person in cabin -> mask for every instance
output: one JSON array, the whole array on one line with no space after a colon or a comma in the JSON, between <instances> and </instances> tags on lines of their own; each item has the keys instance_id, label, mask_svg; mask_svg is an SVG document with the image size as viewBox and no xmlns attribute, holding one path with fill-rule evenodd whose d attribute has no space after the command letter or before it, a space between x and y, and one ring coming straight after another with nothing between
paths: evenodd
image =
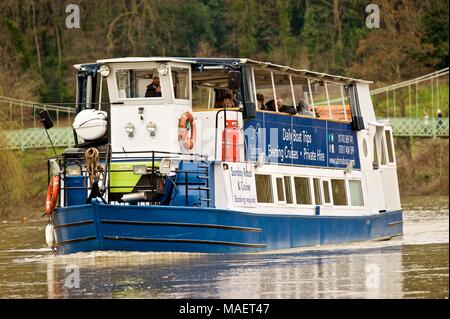
<instances>
[{"instance_id":1,"label":"person in cabin","mask_svg":"<svg viewBox=\"0 0 450 319\"><path fill-rule=\"evenodd\" d=\"M215 108L233 108L238 106L238 102L233 98L232 94L228 93L229 92L225 89L214 89L215 91L216 101L214 105Z\"/></svg>"},{"instance_id":2,"label":"person in cabin","mask_svg":"<svg viewBox=\"0 0 450 319\"><path fill-rule=\"evenodd\" d=\"M279 112L288 113L292 115L296 114L297 112L295 108L291 106L285 105L283 100L282 98L278 98L277 101L278 110ZM266 103L266 109L270 111L276 112L276 109L274 100L270 100L270 101Z\"/></svg>"},{"instance_id":3,"label":"person in cabin","mask_svg":"<svg viewBox=\"0 0 450 319\"><path fill-rule=\"evenodd\" d=\"M266 108L265 109L264 99L265 99L263 94L258 93L257 96L257 108L260 110L265 110Z\"/></svg>"},{"instance_id":4,"label":"person in cabin","mask_svg":"<svg viewBox=\"0 0 450 319\"><path fill-rule=\"evenodd\" d=\"M161 97L161 91L160 80L159 76L155 75L154 77L153 75L153 82L148 85L145 93L145 97Z\"/></svg>"},{"instance_id":5,"label":"person in cabin","mask_svg":"<svg viewBox=\"0 0 450 319\"><path fill-rule=\"evenodd\" d=\"M214 95L215 97L214 108L223 108L224 100L227 93L225 89L218 88L214 88Z\"/></svg>"},{"instance_id":6,"label":"person in cabin","mask_svg":"<svg viewBox=\"0 0 450 319\"><path fill-rule=\"evenodd\" d=\"M301 99L298 104L297 109L297 114L302 115L310 116L311 117L315 117L314 111L311 105L309 105L305 99Z\"/></svg>"},{"instance_id":7,"label":"person in cabin","mask_svg":"<svg viewBox=\"0 0 450 319\"><path fill-rule=\"evenodd\" d=\"M233 108L237 106L237 101L233 99L232 95L227 93L223 101L223 107L226 108Z\"/></svg>"},{"instance_id":8,"label":"person in cabin","mask_svg":"<svg viewBox=\"0 0 450 319\"><path fill-rule=\"evenodd\" d=\"M269 101L265 104L265 110L269 111L276 112L276 109L275 102L273 99ZM280 101L278 101L278 105L280 105Z\"/></svg>"},{"instance_id":9,"label":"person in cabin","mask_svg":"<svg viewBox=\"0 0 450 319\"><path fill-rule=\"evenodd\" d=\"M280 98L281 99L277 99L278 109L279 112L287 113L291 115L295 115L297 112L297 111L296 107L284 104L283 100Z\"/></svg>"}]
</instances>

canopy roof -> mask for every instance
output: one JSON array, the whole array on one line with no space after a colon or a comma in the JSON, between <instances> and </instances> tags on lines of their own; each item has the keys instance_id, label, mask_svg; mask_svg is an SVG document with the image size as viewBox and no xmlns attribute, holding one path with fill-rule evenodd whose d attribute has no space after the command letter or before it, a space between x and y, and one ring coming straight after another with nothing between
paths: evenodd
<instances>
[{"instance_id":1,"label":"canopy roof","mask_svg":"<svg viewBox=\"0 0 450 319\"><path fill-rule=\"evenodd\" d=\"M97 60L97 63L119 63L140 62L172 62L191 63L195 63L197 62L189 59L184 59L186 58L181 59L173 57L124 57L122 58L115 58L109 59Z\"/></svg>"},{"instance_id":2,"label":"canopy roof","mask_svg":"<svg viewBox=\"0 0 450 319\"><path fill-rule=\"evenodd\" d=\"M354 82L365 83L369 84L374 82L365 80L347 77L318 72L308 70L304 69L297 69L282 65L275 64L268 62L262 62L249 59L243 59L244 63L269 69L270 70L275 70L295 74L302 75L306 77L312 78L325 81L339 82L350 83Z\"/></svg>"},{"instance_id":3,"label":"canopy roof","mask_svg":"<svg viewBox=\"0 0 450 319\"><path fill-rule=\"evenodd\" d=\"M97 60L97 64L114 63L148 62L175 62L196 64L206 66L210 66L233 65L238 66L242 64L251 65L255 67L262 68L272 71L286 73L294 75L298 75L321 81L329 81L349 84L350 83L364 83L369 84L373 82L360 79L312 71L304 69L298 69L283 65L280 65L268 62L263 62L245 58L205 58L183 57L125 57L121 58L117 58ZM79 64L74 66L78 69L85 64Z\"/></svg>"}]
</instances>

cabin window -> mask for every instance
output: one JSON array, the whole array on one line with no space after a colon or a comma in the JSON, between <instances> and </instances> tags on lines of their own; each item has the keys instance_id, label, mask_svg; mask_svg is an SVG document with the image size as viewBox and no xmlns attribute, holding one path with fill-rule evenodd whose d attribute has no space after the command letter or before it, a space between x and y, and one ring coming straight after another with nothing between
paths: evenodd
<instances>
[{"instance_id":1,"label":"cabin window","mask_svg":"<svg viewBox=\"0 0 450 319\"><path fill-rule=\"evenodd\" d=\"M174 98L177 99L189 99L190 86L189 75L189 69L185 68L172 67L171 69L172 73L172 78L174 94Z\"/></svg>"},{"instance_id":2,"label":"cabin window","mask_svg":"<svg viewBox=\"0 0 450 319\"><path fill-rule=\"evenodd\" d=\"M313 107L310 96L308 82L306 78L296 76L292 76L293 89L294 91L295 103L297 107L297 115L303 115L307 116L314 117Z\"/></svg>"},{"instance_id":3,"label":"cabin window","mask_svg":"<svg viewBox=\"0 0 450 319\"><path fill-rule=\"evenodd\" d=\"M293 85L294 95L296 102L297 106L301 100L303 100L310 104L311 104L309 94L307 80L306 78L296 76L292 76L292 81Z\"/></svg>"},{"instance_id":4,"label":"cabin window","mask_svg":"<svg viewBox=\"0 0 450 319\"><path fill-rule=\"evenodd\" d=\"M162 97L162 93L160 83L159 74L156 68L141 70L116 70L116 77L118 93L118 97L121 99L130 98L155 98Z\"/></svg>"},{"instance_id":5,"label":"cabin window","mask_svg":"<svg viewBox=\"0 0 450 319\"><path fill-rule=\"evenodd\" d=\"M270 110L275 111L275 109L270 109L266 107L266 103L274 99L274 89L272 85L272 76L270 71L264 70L254 69L255 84L257 96L257 109L262 110Z\"/></svg>"},{"instance_id":6,"label":"cabin window","mask_svg":"<svg viewBox=\"0 0 450 319\"><path fill-rule=\"evenodd\" d=\"M256 174L255 177L256 186L257 198L258 203L272 203L274 202L273 198L272 189L271 175L266 175Z\"/></svg>"},{"instance_id":7,"label":"cabin window","mask_svg":"<svg viewBox=\"0 0 450 319\"><path fill-rule=\"evenodd\" d=\"M325 85L325 90L328 96L328 101L329 105L326 106L326 110L322 110L323 114L319 112L319 115L322 117L340 121L350 121L352 117L348 115L350 112L350 106L348 102L344 98L344 93L342 85L338 83L329 82L325 82L326 86Z\"/></svg>"},{"instance_id":8,"label":"cabin window","mask_svg":"<svg viewBox=\"0 0 450 319\"><path fill-rule=\"evenodd\" d=\"M394 163L394 153L392 140L391 135L391 131L389 130L385 130L386 142L387 146L388 156L389 163Z\"/></svg>"},{"instance_id":9,"label":"cabin window","mask_svg":"<svg viewBox=\"0 0 450 319\"><path fill-rule=\"evenodd\" d=\"M310 79L310 84L312 96L313 105L317 115L318 115L322 118L329 119L330 117L328 109L328 101L325 86L325 81L311 80Z\"/></svg>"},{"instance_id":10,"label":"cabin window","mask_svg":"<svg viewBox=\"0 0 450 319\"><path fill-rule=\"evenodd\" d=\"M214 88L214 108L234 108L239 107L239 102L236 95L233 95L233 92L225 88Z\"/></svg>"},{"instance_id":11,"label":"cabin window","mask_svg":"<svg viewBox=\"0 0 450 319\"><path fill-rule=\"evenodd\" d=\"M333 199L334 201L334 205L339 206L346 206L348 205L346 191L345 180L339 179L332 179L331 182Z\"/></svg>"},{"instance_id":12,"label":"cabin window","mask_svg":"<svg viewBox=\"0 0 450 319\"><path fill-rule=\"evenodd\" d=\"M357 180L349 180L349 189L351 206L364 206L364 201L362 187L361 181Z\"/></svg>"},{"instance_id":13,"label":"cabin window","mask_svg":"<svg viewBox=\"0 0 450 319\"><path fill-rule=\"evenodd\" d=\"M367 157L368 155L368 147L366 138L362 138L362 145L364 157Z\"/></svg>"},{"instance_id":14,"label":"cabin window","mask_svg":"<svg viewBox=\"0 0 450 319\"><path fill-rule=\"evenodd\" d=\"M374 136L373 141L373 161L372 166L373 164L373 169L375 170L379 168L378 155L377 145L376 140L376 136Z\"/></svg>"},{"instance_id":15,"label":"cabin window","mask_svg":"<svg viewBox=\"0 0 450 319\"><path fill-rule=\"evenodd\" d=\"M285 202L285 196L284 181L282 177L277 177L276 180L277 194L278 202Z\"/></svg>"},{"instance_id":16,"label":"cabin window","mask_svg":"<svg viewBox=\"0 0 450 319\"><path fill-rule=\"evenodd\" d=\"M193 94L192 100L192 104L193 110L200 110L209 109L214 99L214 92L212 88L201 85L195 85L194 83L193 87L192 96Z\"/></svg>"},{"instance_id":17,"label":"cabin window","mask_svg":"<svg viewBox=\"0 0 450 319\"><path fill-rule=\"evenodd\" d=\"M255 104L255 97L256 97L254 88L253 75L253 70L251 67L247 66L242 66L242 87L241 87L243 103L244 105Z\"/></svg>"},{"instance_id":18,"label":"cabin window","mask_svg":"<svg viewBox=\"0 0 450 319\"><path fill-rule=\"evenodd\" d=\"M193 109L220 108L232 108L239 107L239 92L234 92L227 89L228 79L228 72L225 72L221 66L220 69L207 69L199 71L192 71Z\"/></svg>"},{"instance_id":19,"label":"cabin window","mask_svg":"<svg viewBox=\"0 0 450 319\"><path fill-rule=\"evenodd\" d=\"M310 182L309 178L303 177L294 177L294 180L296 195L297 204L304 205L310 205L312 204L310 187Z\"/></svg>"},{"instance_id":20,"label":"cabin window","mask_svg":"<svg viewBox=\"0 0 450 319\"><path fill-rule=\"evenodd\" d=\"M322 184L323 188L324 198L324 203L327 204L331 204L331 201L329 181L325 180L324 180Z\"/></svg>"},{"instance_id":21,"label":"cabin window","mask_svg":"<svg viewBox=\"0 0 450 319\"><path fill-rule=\"evenodd\" d=\"M278 74L274 73L274 81L277 101L278 111L284 112L284 106L293 106L294 104L292 96L292 91L290 79L290 76L285 74Z\"/></svg>"},{"instance_id":22,"label":"cabin window","mask_svg":"<svg viewBox=\"0 0 450 319\"><path fill-rule=\"evenodd\" d=\"M108 86L107 82L105 78L101 77L100 82L98 93L99 99L99 110L110 112L110 98L108 90Z\"/></svg>"},{"instance_id":23,"label":"cabin window","mask_svg":"<svg viewBox=\"0 0 450 319\"><path fill-rule=\"evenodd\" d=\"M381 141L381 165L387 165L387 161L385 149L385 139L383 135L382 134Z\"/></svg>"},{"instance_id":24,"label":"cabin window","mask_svg":"<svg viewBox=\"0 0 450 319\"><path fill-rule=\"evenodd\" d=\"M292 190L291 177L289 176L284 176L284 180L286 197L286 203L289 204L293 204L293 195Z\"/></svg>"},{"instance_id":25,"label":"cabin window","mask_svg":"<svg viewBox=\"0 0 450 319\"><path fill-rule=\"evenodd\" d=\"M350 102L344 86L345 85L341 85L341 94L343 102L343 104L345 107L345 111L346 121L352 121L352 115L351 111Z\"/></svg>"},{"instance_id":26,"label":"cabin window","mask_svg":"<svg viewBox=\"0 0 450 319\"><path fill-rule=\"evenodd\" d=\"M320 188L320 182L319 178L313 178L313 185L314 191L315 205L322 205L322 198Z\"/></svg>"}]
</instances>

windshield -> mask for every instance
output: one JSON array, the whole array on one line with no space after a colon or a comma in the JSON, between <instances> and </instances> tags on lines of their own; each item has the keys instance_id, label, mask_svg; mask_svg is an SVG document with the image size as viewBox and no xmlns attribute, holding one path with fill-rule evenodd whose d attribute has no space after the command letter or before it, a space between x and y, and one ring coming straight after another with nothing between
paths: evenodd
<instances>
[{"instance_id":1,"label":"windshield","mask_svg":"<svg viewBox=\"0 0 450 319\"><path fill-rule=\"evenodd\" d=\"M174 96L175 99L190 99L190 90L189 73L189 69L185 68L175 67L171 67L172 73L172 77Z\"/></svg>"},{"instance_id":2,"label":"windshield","mask_svg":"<svg viewBox=\"0 0 450 319\"><path fill-rule=\"evenodd\" d=\"M160 82L159 74L157 68L151 68L143 70L135 70L131 69L119 70L116 71L116 76L118 91L119 98L123 99L126 98L158 98L162 97L162 92Z\"/></svg>"}]
</instances>

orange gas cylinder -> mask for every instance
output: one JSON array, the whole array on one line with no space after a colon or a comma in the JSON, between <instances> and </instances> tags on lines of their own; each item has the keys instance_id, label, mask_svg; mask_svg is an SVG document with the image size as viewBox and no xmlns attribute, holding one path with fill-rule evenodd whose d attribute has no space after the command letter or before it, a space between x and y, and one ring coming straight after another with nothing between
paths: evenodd
<instances>
[{"instance_id":1,"label":"orange gas cylinder","mask_svg":"<svg viewBox=\"0 0 450 319\"><path fill-rule=\"evenodd\" d=\"M237 120L226 120L226 128L222 134L222 161L229 162L237 162L239 159L239 137L240 131ZM224 142L226 137L226 143Z\"/></svg>"}]
</instances>

